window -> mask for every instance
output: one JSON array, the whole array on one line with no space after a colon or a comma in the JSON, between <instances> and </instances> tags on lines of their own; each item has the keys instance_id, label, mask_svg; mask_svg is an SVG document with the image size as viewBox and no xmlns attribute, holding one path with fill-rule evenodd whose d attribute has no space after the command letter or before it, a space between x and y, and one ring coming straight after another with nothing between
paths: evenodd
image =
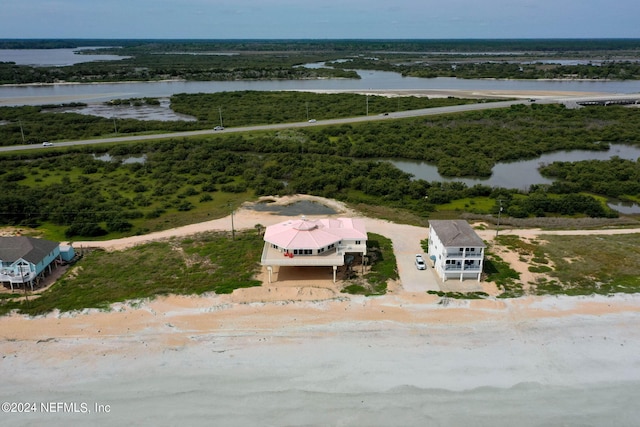
<instances>
[{"instance_id":1,"label":"window","mask_svg":"<svg viewBox=\"0 0 640 427\"><path fill-rule=\"evenodd\" d=\"M358 240L356 241L355 242L356 245L360 245L361 243L362 242Z\"/></svg>"}]
</instances>

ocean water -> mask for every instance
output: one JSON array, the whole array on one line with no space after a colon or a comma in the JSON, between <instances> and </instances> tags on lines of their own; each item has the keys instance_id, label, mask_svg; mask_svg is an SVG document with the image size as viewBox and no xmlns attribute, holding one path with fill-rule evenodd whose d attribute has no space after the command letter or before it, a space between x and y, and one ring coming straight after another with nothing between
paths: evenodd
<instances>
[{"instance_id":1,"label":"ocean water","mask_svg":"<svg viewBox=\"0 0 640 427\"><path fill-rule=\"evenodd\" d=\"M0 363L0 397L1 401L86 403L92 413L0 414L1 425L101 425L332 426L636 426L640 417L640 373L638 313L630 313L602 316L575 315L571 318L431 324L401 324L385 321L336 323L318 326L287 326L277 330L213 330L208 334L191 336L192 342L183 346L161 346L152 337L103 338L92 341L73 339L34 344L32 354L6 355ZM109 413L95 413L95 404L109 407ZM63 358L51 357L62 352Z\"/></svg>"},{"instance_id":2,"label":"ocean water","mask_svg":"<svg viewBox=\"0 0 640 427\"><path fill-rule=\"evenodd\" d=\"M145 425L168 426L182 425L259 426L489 426L637 426L640 416L637 400L640 383L636 381L576 387L547 386L537 383L523 383L507 388L485 387L462 391L401 386L385 390L356 392L320 391L290 387L285 380L280 385L273 382L276 378L256 376L250 380L222 375L198 375L194 376L166 376L102 384L99 391L81 388L74 393L56 394L56 400L91 402L109 402L111 412L102 414L18 414L24 417L12 417L6 425L62 425Z\"/></svg>"}]
</instances>

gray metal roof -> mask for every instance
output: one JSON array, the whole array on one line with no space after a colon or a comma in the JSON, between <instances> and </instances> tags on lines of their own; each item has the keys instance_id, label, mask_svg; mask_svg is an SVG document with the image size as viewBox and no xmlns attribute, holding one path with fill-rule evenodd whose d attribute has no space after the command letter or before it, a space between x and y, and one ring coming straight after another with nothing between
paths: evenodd
<instances>
[{"instance_id":1,"label":"gray metal roof","mask_svg":"<svg viewBox=\"0 0 640 427\"><path fill-rule=\"evenodd\" d=\"M440 239L443 245L447 247L486 247L482 239L476 234L467 221L461 220L430 220L429 223Z\"/></svg>"},{"instance_id":2,"label":"gray metal roof","mask_svg":"<svg viewBox=\"0 0 640 427\"><path fill-rule=\"evenodd\" d=\"M31 263L36 264L41 261L59 245L57 242L29 237L21 236L15 237L0 237L0 260L7 262L12 263L21 258Z\"/></svg>"}]
</instances>

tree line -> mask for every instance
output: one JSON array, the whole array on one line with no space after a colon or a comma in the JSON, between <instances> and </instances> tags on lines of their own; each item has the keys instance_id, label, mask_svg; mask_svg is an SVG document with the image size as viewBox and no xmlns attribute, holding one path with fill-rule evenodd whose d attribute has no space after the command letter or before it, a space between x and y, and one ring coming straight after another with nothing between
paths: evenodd
<instances>
[{"instance_id":1,"label":"tree line","mask_svg":"<svg viewBox=\"0 0 640 427\"><path fill-rule=\"evenodd\" d=\"M497 213L501 202L505 214L516 217L555 215L613 217L618 215L596 198L576 191L591 191L595 188L577 187L571 183L570 174L558 175L560 180L551 185L537 185L526 191L501 189L480 185L469 187L461 182L430 182L415 179L380 158L381 154L403 154L399 147L434 144L429 137L431 129L450 132L437 141L444 155L453 156L463 150L489 162L515 147L513 153L529 153L531 141L559 139L555 144L545 145L546 149L565 148L571 134L581 128L585 139L591 140L593 127L617 141L637 131L632 117L634 110L620 107L568 110L553 106L532 106L491 112L474 112L428 120L423 118L348 125L239 134L217 134L195 138L125 144L108 147L74 147L37 153L6 154L1 158L0 181L5 193L0 214L0 223L7 225L32 225L50 224L64 229L67 237L93 237L110 233L131 234L145 232L168 215L189 217L197 210L212 209L231 193L247 199L262 195L307 193L342 200L348 203L387 206L412 212L426 218L441 205L458 199L482 197L493 199L494 203L486 213ZM623 171L632 166L616 160L598 164L600 181L609 175L620 182L634 181L636 175ZM497 129L493 139L479 137L490 128L502 129L507 135L521 125L523 134L537 129L539 138L516 140L511 144L505 143ZM144 162L125 163L126 156L144 156ZM95 155L106 151L115 159L110 161L99 160ZM550 127L546 139L542 122ZM454 137L462 129L465 140ZM481 149L493 140L496 146ZM637 192L631 185L624 191Z\"/></svg>"},{"instance_id":2,"label":"tree line","mask_svg":"<svg viewBox=\"0 0 640 427\"><path fill-rule=\"evenodd\" d=\"M479 100L453 98L439 99L430 99L423 97L405 97L393 99L381 96L369 96L354 94L321 94L302 92L270 92L240 91L209 94L178 94L170 97L172 111L197 118L197 121L169 121L108 118L81 114L73 111L73 107L85 107L83 103L52 105L9 107L0 107L0 146L16 145L46 141L86 139L101 136L112 136L116 133L127 134L155 131L185 131L211 128L219 123L222 114L225 126L242 126L305 121L309 117L320 119L340 118L365 115L368 104L370 114L379 114L384 112L455 105L479 102ZM118 115L117 108L123 105L158 105L159 100L151 98L127 100L117 99L105 103L114 109L114 116Z\"/></svg>"}]
</instances>

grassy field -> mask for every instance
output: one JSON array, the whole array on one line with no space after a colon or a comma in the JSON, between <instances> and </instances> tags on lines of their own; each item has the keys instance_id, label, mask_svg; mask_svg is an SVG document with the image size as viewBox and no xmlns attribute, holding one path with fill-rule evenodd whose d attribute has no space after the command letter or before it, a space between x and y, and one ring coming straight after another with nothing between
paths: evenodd
<instances>
[{"instance_id":1,"label":"grassy field","mask_svg":"<svg viewBox=\"0 0 640 427\"><path fill-rule=\"evenodd\" d=\"M536 285L536 294L557 294L580 295L622 293L633 293L640 292L640 272L637 268L640 264L640 234L626 234L625 235L571 236L564 236L544 235L540 237L542 241L539 249L553 266L548 273L554 280Z\"/></svg>"},{"instance_id":2,"label":"grassy field","mask_svg":"<svg viewBox=\"0 0 640 427\"><path fill-rule=\"evenodd\" d=\"M482 214L489 213L496 204L496 200L494 198L486 197L479 197L458 199L449 203L437 205L437 211L458 211L476 213Z\"/></svg>"},{"instance_id":3,"label":"grassy field","mask_svg":"<svg viewBox=\"0 0 640 427\"><path fill-rule=\"evenodd\" d=\"M502 297L517 297L525 294L544 295L562 294L567 295L584 295L640 292L640 275L637 267L640 263L640 234L625 234L623 235L579 235L573 236L541 235L539 239L525 241L514 235L502 235L496 240L499 244L519 254L519 261L529 264L529 272L543 274L533 283L523 284L516 275L503 277L508 270L507 264L488 253L486 269L496 269L495 273L489 274L488 279L503 287Z\"/></svg>"},{"instance_id":4,"label":"grassy field","mask_svg":"<svg viewBox=\"0 0 640 427\"><path fill-rule=\"evenodd\" d=\"M236 233L234 240L228 233L205 233L187 238L144 244L127 250L114 252L94 251L89 252L49 289L38 295L27 294L27 300L13 300L25 296L21 293L0 295L0 316L14 309L24 314L39 315L58 309L62 311L71 311L89 308L108 309L112 303L151 298L160 295L175 294L230 293L236 289L262 285L259 281L252 279L260 270L259 262L263 246L263 238L255 229ZM399 278L391 240L370 232L368 241L371 269L361 280L355 281L342 292L369 295L382 295L386 293L387 282Z\"/></svg>"},{"instance_id":5,"label":"grassy field","mask_svg":"<svg viewBox=\"0 0 640 427\"><path fill-rule=\"evenodd\" d=\"M236 233L235 239L224 233L206 233L192 238L150 243L123 251L113 252L93 251L86 254L84 258L70 269L65 276L38 297L33 296L26 301L8 301L4 304L0 303L0 315L12 309L18 309L21 313L35 315L57 310L70 311L88 308L107 309L111 303L140 299L169 294L201 294L206 292L229 293L235 289L261 285L260 281L251 279L258 270L263 241L256 231Z\"/></svg>"}]
</instances>

